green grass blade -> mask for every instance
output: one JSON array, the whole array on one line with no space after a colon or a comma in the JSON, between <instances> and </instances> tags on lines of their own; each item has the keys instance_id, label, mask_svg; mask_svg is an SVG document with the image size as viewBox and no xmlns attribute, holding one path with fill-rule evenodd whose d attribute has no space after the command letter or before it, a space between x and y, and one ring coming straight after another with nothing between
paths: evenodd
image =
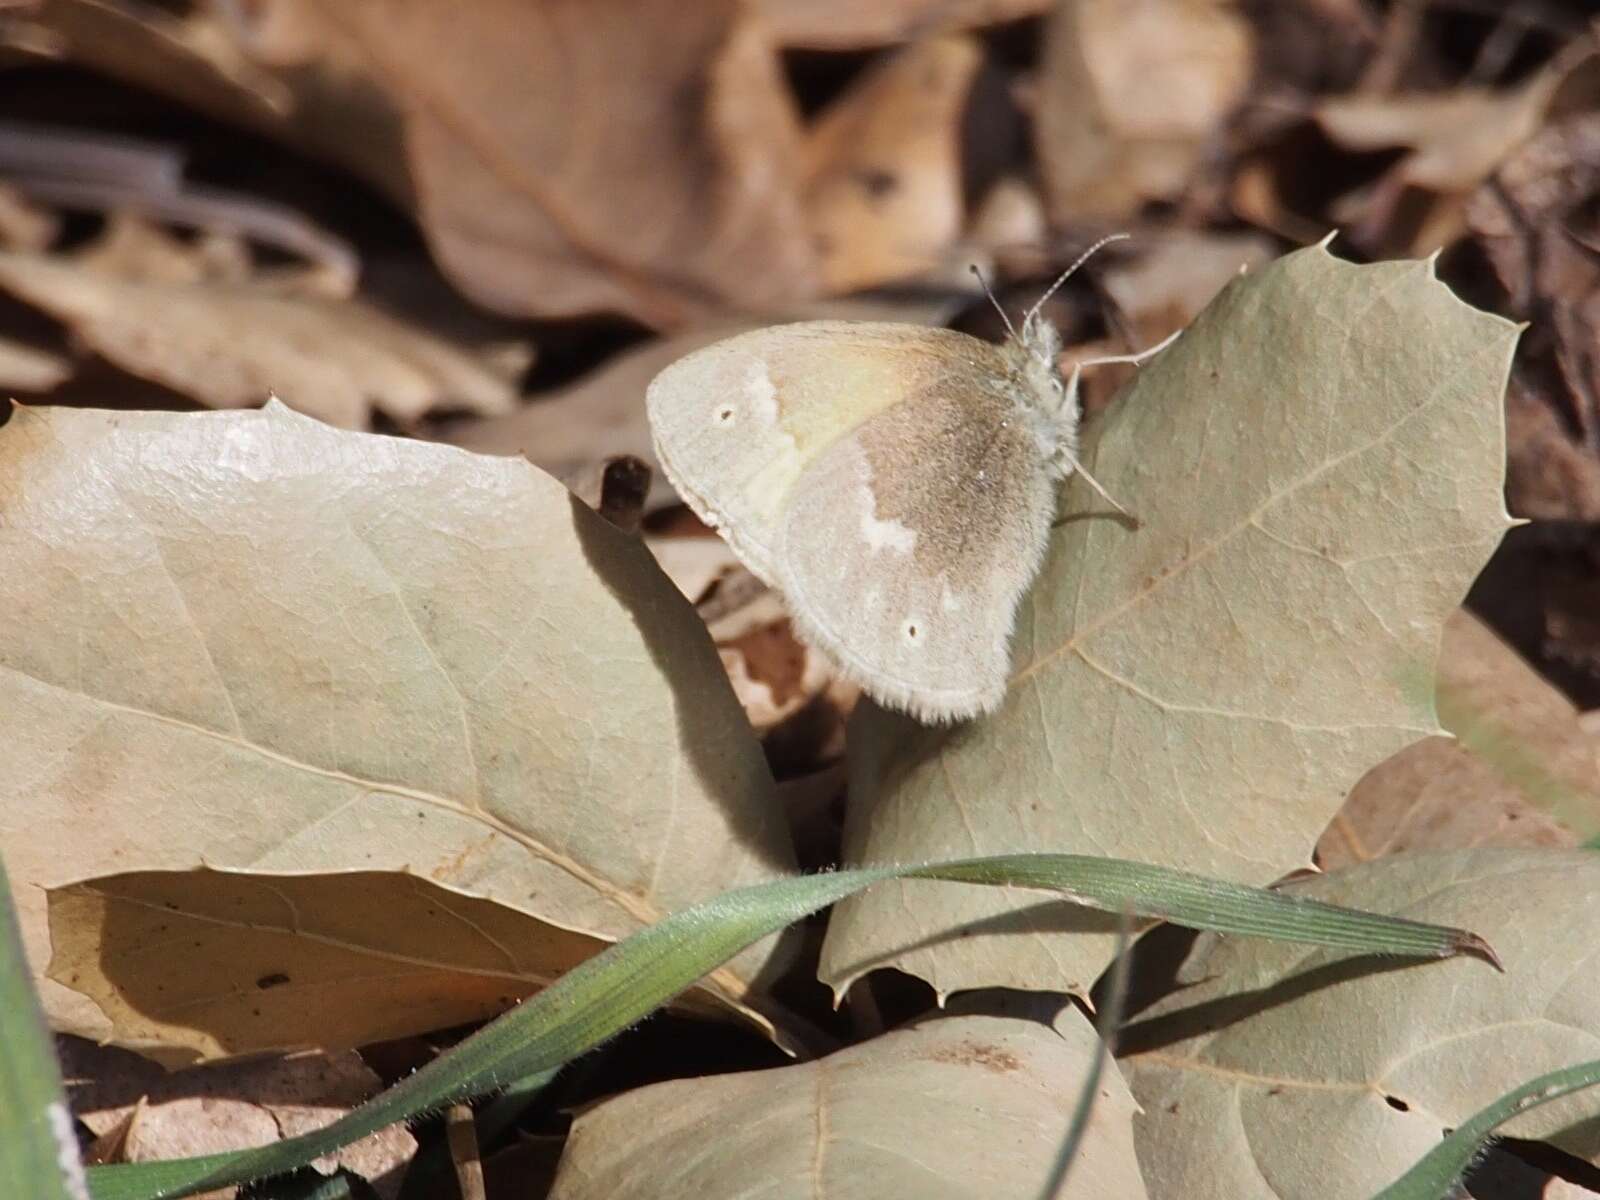
<instances>
[{"instance_id":1,"label":"green grass blade","mask_svg":"<svg viewBox=\"0 0 1600 1200\"><path fill-rule=\"evenodd\" d=\"M1493 958L1483 941L1468 932L1342 909L1303 898L1213 881L1187 873L1134 863L1075 855L1012 855L901 867L873 867L779 880L736 890L674 914L600 953L387 1091L323 1129L252 1150L165 1162L93 1168L89 1177L96 1200L159 1200L290 1170L379 1129L562 1064L586 1052L666 1003L748 945L867 886L900 876L1044 889L1105 911L1161 918L1198 928L1397 955L1441 957L1463 952Z\"/></svg>"},{"instance_id":2,"label":"green grass blade","mask_svg":"<svg viewBox=\"0 0 1600 1200\"><path fill-rule=\"evenodd\" d=\"M1125 914L1118 932L1118 938L1106 997L1095 1022L1098 1041L1093 1059L1075 1101L1067 1132L1050 1175L1040 1194L1042 1200L1055 1200L1064 1193L1066 1182L1088 1129L1106 1064L1111 1057L1117 1032L1123 1021L1131 962L1130 950L1132 923Z\"/></svg>"},{"instance_id":3,"label":"green grass blade","mask_svg":"<svg viewBox=\"0 0 1600 1200\"><path fill-rule=\"evenodd\" d=\"M48 1200L82 1200L88 1194L70 1112L66 1105L54 1049L32 988L4 868L0 861L0 1196Z\"/></svg>"},{"instance_id":4,"label":"green grass blade","mask_svg":"<svg viewBox=\"0 0 1600 1200\"><path fill-rule=\"evenodd\" d=\"M1600 1059L1543 1075L1502 1096L1462 1124L1430 1151L1399 1179L1384 1189L1374 1200L1445 1200L1458 1179L1467 1171L1488 1137L1501 1125L1522 1112L1600 1083Z\"/></svg>"}]
</instances>

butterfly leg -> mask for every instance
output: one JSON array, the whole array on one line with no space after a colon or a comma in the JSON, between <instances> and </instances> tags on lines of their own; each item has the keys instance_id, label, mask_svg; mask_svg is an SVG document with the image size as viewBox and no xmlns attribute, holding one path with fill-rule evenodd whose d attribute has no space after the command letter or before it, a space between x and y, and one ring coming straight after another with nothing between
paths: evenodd
<instances>
[{"instance_id":1,"label":"butterfly leg","mask_svg":"<svg viewBox=\"0 0 1600 1200\"><path fill-rule=\"evenodd\" d=\"M1078 409L1078 393L1082 374L1085 368L1113 364L1139 365L1158 354L1178 338L1184 330L1178 329L1154 346L1133 354L1090 358L1074 364L1066 384L1064 404L1068 412L1076 413ZM1071 466L1097 494L1137 527L1140 523L1139 519L1120 504L1086 471L1075 455L1067 454Z\"/></svg>"},{"instance_id":2,"label":"butterfly leg","mask_svg":"<svg viewBox=\"0 0 1600 1200\"><path fill-rule=\"evenodd\" d=\"M1065 392L1065 404L1074 410L1078 402L1078 391L1082 374L1085 368L1115 364L1140 365L1171 345L1184 331L1180 328L1155 345L1139 352L1126 355L1106 356L1087 359L1075 363L1069 375Z\"/></svg>"}]
</instances>

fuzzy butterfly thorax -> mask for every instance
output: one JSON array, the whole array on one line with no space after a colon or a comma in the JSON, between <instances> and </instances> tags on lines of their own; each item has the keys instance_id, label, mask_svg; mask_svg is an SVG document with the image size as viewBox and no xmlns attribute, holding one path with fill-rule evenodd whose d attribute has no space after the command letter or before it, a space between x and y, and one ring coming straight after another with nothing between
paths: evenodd
<instances>
[{"instance_id":1,"label":"fuzzy butterfly thorax","mask_svg":"<svg viewBox=\"0 0 1600 1200\"><path fill-rule=\"evenodd\" d=\"M1041 316L1035 315L1025 320L1021 332L1008 338L1004 348L1014 363L1020 383L1018 392L1034 425L1042 455L1057 479L1063 479L1075 469L1080 412L1076 394L1068 395L1068 385L1056 366L1061 350L1061 337L1055 326Z\"/></svg>"}]
</instances>

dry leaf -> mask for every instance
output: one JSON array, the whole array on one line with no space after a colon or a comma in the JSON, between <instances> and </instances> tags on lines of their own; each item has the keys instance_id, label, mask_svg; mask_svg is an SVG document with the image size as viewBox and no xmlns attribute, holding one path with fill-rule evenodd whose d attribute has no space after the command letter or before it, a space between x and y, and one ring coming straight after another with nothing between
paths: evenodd
<instances>
[{"instance_id":1,"label":"dry leaf","mask_svg":"<svg viewBox=\"0 0 1600 1200\"><path fill-rule=\"evenodd\" d=\"M0 184L0 247L11 250L36 251L44 250L54 242L59 232L59 219L53 214L30 202L12 186Z\"/></svg>"},{"instance_id":2,"label":"dry leaf","mask_svg":"<svg viewBox=\"0 0 1600 1200\"><path fill-rule=\"evenodd\" d=\"M1149 1007L1122 1034L1131 1054L1121 1060L1142 1110L1133 1118L1139 1161L1153 1200L1364 1200L1392 1182L1471 1114L1537 1075L1595 1058L1600 999L1588 969L1600 952L1600 855L1587 851L1488 849L1393 856L1289 885L1297 895L1472 930L1487 939L1505 961L1503 974L1473 958L1413 963L1258 939L1202 937L1181 973L1198 981ZM1502 1131L1508 1137L1546 1139L1578 1157L1600 1157L1600 1096L1590 1089L1519 1115Z\"/></svg>"},{"instance_id":3,"label":"dry leaf","mask_svg":"<svg viewBox=\"0 0 1600 1200\"><path fill-rule=\"evenodd\" d=\"M1325 99L1314 109L1318 125L1339 145L1358 152L1404 147L1409 151L1370 188L1347 199L1334 211L1338 220L1361 222L1351 235L1359 244L1383 244L1411 254L1428 254L1455 240L1466 229L1465 198L1539 129L1559 92L1570 82L1574 92L1585 85L1583 59L1563 54L1519 86L1502 89L1456 87L1445 91L1384 96L1359 93ZM1408 235L1391 230L1397 207L1408 188L1433 196L1433 202Z\"/></svg>"},{"instance_id":4,"label":"dry leaf","mask_svg":"<svg viewBox=\"0 0 1600 1200\"><path fill-rule=\"evenodd\" d=\"M1487 845L1572 846L1600 832L1600 747L1581 729L1575 707L1474 616L1463 609L1446 622L1436 688L1440 722L1455 737L1430 737L1402 751L1364 776L1318 843L1316 859L1326 869L1412 849L1441 850Z\"/></svg>"},{"instance_id":5,"label":"dry leaf","mask_svg":"<svg viewBox=\"0 0 1600 1200\"><path fill-rule=\"evenodd\" d=\"M757 733L766 734L826 691L838 673L829 659L797 640L786 613L779 612L770 620L737 635L717 637L718 650L733 687ZM766 595L775 609L780 603L774 593ZM748 621L749 607L739 615Z\"/></svg>"},{"instance_id":6,"label":"dry leaf","mask_svg":"<svg viewBox=\"0 0 1600 1200\"><path fill-rule=\"evenodd\" d=\"M1252 48L1250 28L1233 4L1222 0L1064 0L1048 24L1036 106L1036 146L1052 220L1059 225L1090 218L1126 218L1147 200L1171 199L1181 193L1250 80Z\"/></svg>"},{"instance_id":7,"label":"dry leaf","mask_svg":"<svg viewBox=\"0 0 1600 1200\"><path fill-rule=\"evenodd\" d=\"M1591 519L1600 514L1600 384L1600 268L1595 251L1594 201L1600 193L1600 116L1585 112L1548 125L1510 156L1466 204L1466 219L1505 290L1507 311L1532 322L1518 361L1508 416L1512 426L1510 488L1514 512L1531 517Z\"/></svg>"},{"instance_id":8,"label":"dry leaf","mask_svg":"<svg viewBox=\"0 0 1600 1200\"><path fill-rule=\"evenodd\" d=\"M655 1084L611 1099L577 1117L564 1154L551 1200L647 1200L694 1195L717 1199L751 1195L752 1180L762 1180L761 1194L779 1200L913 1196L930 1200L968 1200L1035 1196L1048 1180L1082 1080L1099 1045L1095 1031L1069 1006L1052 1027L1032 1021L980 1016L944 1017L896 1031L816 1061L771 1070ZM1054 1194L1064 1198L1138 1200L1145 1195L1131 1143L1132 1100L1115 1070L1107 1070L1065 1187Z\"/></svg>"},{"instance_id":9,"label":"dry leaf","mask_svg":"<svg viewBox=\"0 0 1600 1200\"><path fill-rule=\"evenodd\" d=\"M461 289L484 306L519 315L565 315L614 309L663 326L720 307L764 307L814 292L816 274L795 176L800 131L768 33L739 0L714 0L688 7L665 0L629 0L597 7L580 0L399 3L395 0L327 4L309 0L275 0L175 18L98 0L42 0L27 26L55 37L64 55L341 161L400 202L414 204L440 262Z\"/></svg>"},{"instance_id":10,"label":"dry leaf","mask_svg":"<svg viewBox=\"0 0 1600 1200\"><path fill-rule=\"evenodd\" d=\"M276 392L296 407L342 427L365 428L375 409L404 425L434 408L447 405L485 413L509 412L515 401L514 373L361 303L289 294L251 283L146 281L105 275L95 264L52 255L0 252L0 286L67 325L83 344L130 373L150 379L213 407L232 408L258 404ZM167 270L141 258L142 268Z\"/></svg>"},{"instance_id":11,"label":"dry leaf","mask_svg":"<svg viewBox=\"0 0 1600 1200\"><path fill-rule=\"evenodd\" d=\"M52 953L48 977L90 997L116 1030L119 1041L172 1064L191 1061L195 1047L206 1057L271 1050L354 1046L491 1018L604 948L604 941L553 926L505 905L453 892L410 873L357 871L332 875L275 876L203 870L132 872L77 882L51 890L48 900ZM185 970L172 972L169 956L174 945L183 946Z\"/></svg>"},{"instance_id":12,"label":"dry leaf","mask_svg":"<svg viewBox=\"0 0 1600 1200\"><path fill-rule=\"evenodd\" d=\"M1574 438L1567 423L1552 405L1548 389L1536 386L1514 374L1507 399L1508 463L1508 496L1512 511L1520 517L1537 520L1600 521L1600 455Z\"/></svg>"},{"instance_id":13,"label":"dry leaf","mask_svg":"<svg viewBox=\"0 0 1600 1200\"><path fill-rule=\"evenodd\" d=\"M1053 0L870 0L756 0L757 10L772 29L774 37L781 45L821 50L850 50L911 40L953 30L979 27L1034 16L1047 10Z\"/></svg>"},{"instance_id":14,"label":"dry leaf","mask_svg":"<svg viewBox=\"0 0 1600 1200\"><path fill-rule=\"evenodd\" d=\"M404 165L399 114L357 70L334 38L323 34L315 56L285 51L268 5L201 4L179 15L154 5L113 0L35 0L7 11L0 35L8 43L48 47L51 55L83 65L209 115L297 145L344 164L399 204L410 201L411 185Z\"/></svg>"},{"instance_id":15,"label":"dry leaf","mask_svg":"<svg viewBox=\"0 0 1600 1200\"><path fill-rule=\"evenodd\" d=\"M653 537L645 541L663 570L706 621L732 685L755 731L765 734L829 689L838 676L832 662L794 637L781 597L742 566L720 537Z\"/></svg>"},{"instance_id":16,"label":"dry leaf","mask_svg":"<svg viewBox=\"0 0 1600 1200\"><path fill-rule=\"evenodd\" d=\"M112 215L102 236L70 256L71 263L95 274L131 283L186 284L211 283L244 284L257 275L250 249L242 239L225 233L205 233L190 243L143 219ZM314 271L290 273L288 291L292 291L303 281L319 281L324 277ZM274 272L273 280L283 277Z\"/></svg>"},{"instance_id":17,"label":"dry leaf","mask_svg":"<svg viewBox=\"0 0 1600 1200\"><path fill-rule=\"evenodd\" d=\"M0 393L44 393L53 389L72 376L72 367L68 361L56 354L7 338L0 337Z\"/></svg>"},{"instance_id":18,"label":"dry leaf","mask_svg":"<svg viewBox=\"0 0 1600 1200\"><path fill-rule=\"evenodd\" d=\"M382 1083L353 1050L330 1056L308 1054L169 1073L135 1053L65 1037L57 1042L72 1113L98 1137L121 1132L121 1149L116 1161L141 1162L255 1147L321 1128L382 1090ZM315 1164L326 1175L342 1165L376 1184L381 1194L391 1197L398 1192L399 1170L415 1154L416 1142L404 1125L395 1125L358 1141Z\"/></svg>"},{"instance_id":19,"label":"dry leaf","mask_svg":"<svg viewBox=\"0 0 1600 1200\"><path fill-rule=\"evenodd\" d=\"M1326 134L1350 151L1373 151L1406 146L1410 151L1392 170L1403 183L1444 194L1459 194L1477 186L1521 143L1536 131L1560 78L1546 70L1519 87L1501 90L1457 86L1441 92L1384 96L1361 93L1327 98L1317 105L1314 116Z\"/></svg>"},{"instance_id":20,"label":"dry leaf","mask_svg":"<svg viewBox=\"0 0 1600 1200\"><path fill-rule=\"evenodd\" d=\"M1437 726L1429 699L1440 630L1504 531L1502 398L1516 327L1459 301L1418 261L1357 267L1310 247L1235 280L1087 433L1084 464L1144 522L1136 531L1112 519L1081 479L1070 482L1042 573L1018 616L1010 691L997 715L951 728L920 729L869 707L852 725L848 860L895 861L1044 849L1128 858L1259 884L1307 863L1312 846L1362 773ZM1114 920L1070 905L913 880L883 886L834 908L821 974L837 988L874 966L893 965L927 979L939 993L990 985L1056 990L1089 984L1109 961Z\"/></svg>"},{"instance_id":21,"label":"dry leaf","mask_svg":"<svg viewBox=\"0 0 1600 1200\"><path fill-rule=\"evenodd\" d=\"M1041 272L1044 266L1043 260L1048 236L1048 227L1042 198L1032 182L1014 177L1005 177L995 183L985 195L972 219L967 238L968 243L996 259L1009 274L1015 263L1025 264L1016 273Z\"/></svg>"},{"instance_id":22,"label":"dry leaf","mask_svg":"<svg viewBox=\"0 0 1600 1200\"><path fill-rule=\"evenodd\" d=\"M597 6L585 0L489 0L465 6L445 0L315 3L311 0L275 0L273 19L297 29L302 44L357 45L369 71L404 116L408 154L422 225L443 268L466 294L491 309L522 315L560 316L611 310L657 325L674 325L718 307L767 307L814 291L813 260L794 175L800 129L769 35L738 0L624 0Z\"/></svg>"},{"instance_id":23,"label":"dry leaf","mask_svg":"<svg viewBox=\"0 0 1600 1200\"><path fill-rule=\"evenodd\" d=\"M1114 261L1101 273L1102 286L1129 322L1140 346L1147 346L1188 325L1229 281L1244 271L1265 266L1275 255L1273 243L1257 234L1215 234L1175 231L1138 242L1139 255Z\"/></svg>"},{"instance_id":24,"label":"dry leaf","mask_svg":"<svg viewBox=\"0 0 1600 1200\"><path fill-rule=\"evenodd\" d=\"M635 539L620 533L528 464L415 441L338 432L274 404L261 411L178 415L19 408L0 432L0 602L11 617L0 629L0 777L0 837L16 887L30 960L40 973L52 952L44 901L51 888L126 872L190 872L201 866L266 875L403 870L464 896L499 903L546 924L553 949L579 936L613 941L696 899L794 869L770 775L701 624ZM119 1033L87 998L45 979L40 990L57 1027L100 1039ZM737 1006L771 947L758 947L705 982ZM196 1030L171 1042L178 1052L213 1053L208 1034ZM391 1027L396 1013L367 1004L368 1016Z\"/></svg>"},{"instance_id":25,"label":"dry leaf","mask_svg":"<svg viewBox=\"0 0 1600 1200\"><path fill-rule=\"evenodd\" d=\"M751 576L723 540L716 536L665 536L645 538L645 543L666 575L691 604L699 606L714 587L735 574ZM757 591L764 592L767 586L757 581Z\"/></svg>"},{"instance_id":26,"label":"dry leaf","mask_svg":"<svg viewBox=\"0 0 1600 1200\"><path fill-rule=\"evenodd\" d=\"M965 221L961 159L962 114L983 60L981 45L972 37L952 35L925 41L897 53L869 71L824 112L811 131L806 144L805 203L817 245L824 287L831 293L843 293L946 269Z\"/></svg>"}]
</instances>

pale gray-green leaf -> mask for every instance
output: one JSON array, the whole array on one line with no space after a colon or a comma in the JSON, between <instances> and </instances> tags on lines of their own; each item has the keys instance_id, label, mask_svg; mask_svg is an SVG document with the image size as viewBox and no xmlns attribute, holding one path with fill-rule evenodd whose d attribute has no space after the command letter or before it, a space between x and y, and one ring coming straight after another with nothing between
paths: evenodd
<instances>
[{"instance_id":1,"label":"pale gray-green leaf","mask_svg":"<svg viewBox=\"0 0 1600 1200\"><path fill-rule=\"evenodd\" d=\"M930 1200L984 1200L1000 1196L1027 1199L1039 1195L1070 1122L1077 1091L1094 1057L1097 1035L1075 1008L1066 1009L1052 1028L1032 1021L986 1016L946 1017L894 1032L819 1060L773 1070L662 1083L613 1098L578 1117L564 1153L552 1200L664 1200L688 1195L721 1200L758 1194L771 1200L862 1200L909 1195ZM1060 1200L1145 1197L1129 1130L1135 1105L1121 1077L1108 1069Z\"/></svg>"},{"instance_id":2,"label":"pale gray-green leaf","mask_svg":"<svg viewBox=\"0 0 1600 1200\"><path fill-rule=\"evenodd\" d=\"M1203 937L1182 974L1199 982L1157 1003L1124 1031L1125 1069L1143 1111L1134 1123L1141 1164L1154 1200L1365 1200L1399 1177L1453 1129L1503 1093L1535 1076L1600 1056L1600 991L1593 982L1600 955L1600 857L1591 852L1485 848L1448 854L1394 855L1293 886L1296 893L1421 920L1466 924L1495 944L1505 961L1504 975L1468 960L1409 965L1390 959ZM1600 1157L1600 1095L1584 1091L1519 1116L1504 1129L1511 1136L1549 1139L1580 1157Z\"/></svg>"},{"instance_id":3,"label":"pale gray-green leaf","mask_svg":"<svg viewBox=\"0 0 1600 1200\"><path fill-rule=\"evenodd\" d=\"M954 728L926 729L870 709L854 726L847 854L852 862L895 861L1040 848L1126 857L1259 884L1308 862L1312 845L1358 777L1402 746L1437 730L1430 683L1442 625L1508 524L1501 497L1504 445L1501 398L1516 328L1463 304L1419 261L1355 267L1317 247L1293 254L1228 286L1174 345L1145 368L1090 438L1084 461L1104 486L1144 521L1137 531L1102 516L1106 507L1079 481L1068 490L1047 564L1019 620L1010 693L998 715ZM927 978L941 993L985 984L1066 990L1090 983L1110 957L1110 922L1032 900L908 880L845 903L831 921L821 972L837 989L873 966L893 965Z\"/></svg>"},{"instance_id":4,"label":"pale gray-green leaf","mask_svg":"<svg viewBox=\"0 0 1600 1200\"><path fill-rule=\"evenodd\" d=\"M530 465L413 441L338 432L275 404L261 411L181 415L19 408L0 434L0 817L33 970L42 973L51 951L44 904L50 888L119 872L214 868L263 872L410 871L450 890L506 904L545 923L564 946L575 932L615 941L673 910L736 885L789 873L793 860L767 768L701 624L637 540L621 534ZM40 992L57 1028L100 1039L119 1033L84 996L46 979ZM141 1044L212 1054L303 1042L308 1032L265 1029L252 1045L214 1045L173 1018L163 1034L140 1030ZM757 949L708 983L736 1001L763 955ZM486 931L462 922L462 948L494 949ZM529 965L540 958L536 940L500 955Z\"/></svg>"}]
</instances>

